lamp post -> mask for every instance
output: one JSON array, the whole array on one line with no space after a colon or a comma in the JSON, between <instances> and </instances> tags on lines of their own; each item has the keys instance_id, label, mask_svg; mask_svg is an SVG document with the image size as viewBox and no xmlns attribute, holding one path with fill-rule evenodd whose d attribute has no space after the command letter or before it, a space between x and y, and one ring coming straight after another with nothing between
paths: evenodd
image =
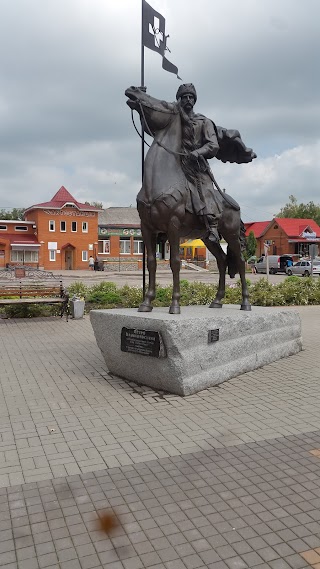
<instances>
[{"instance_id":1,"label":"lamp post","mask_svg":"<svg viewBox=\"0 0 320 569\"><path fill-rule=\"evenodd\" d=\"M269 281L269 258L268 253L270 246L271 245L265 242L264 245L264 251L266 259L266 269L267 281Z\"/></svg>"}]
</instances>

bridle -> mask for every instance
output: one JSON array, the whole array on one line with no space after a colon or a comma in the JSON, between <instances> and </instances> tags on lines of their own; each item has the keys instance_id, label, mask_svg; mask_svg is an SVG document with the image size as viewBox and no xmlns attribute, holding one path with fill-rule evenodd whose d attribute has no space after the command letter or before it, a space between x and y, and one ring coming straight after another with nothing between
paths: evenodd
<instances>
[{"instance_id":1,"label":"bridle","mask_svg":"<svg viewBox=\"0 0 320 569\"><path fill-rule=\"evenodd\" d=\"M154 138L154 135L151 130L146 119L144 111L142 102L139 100L137 100L138 105L139 105L142 118L146 128L147 133L153 138L157 145L164 149L170 154L176 156L188 156L188 153L184 152L180 152L174 151L170 149L158 140ZM205 166L205 168L217 190L218 190L223 197L225 190L221 190L221 189L216 181L212 172L210 168L203 157L199 155L198 162L200 168L199 160L200 158ZM137 133L141 139L143 139L144 143L150 148L150 145L144 140L142 136L139 132L135 124L133 114L133 109L131 109L131 114L132 122ZM172 111L163 111L159 109L155 109L145 104L145 106L153 110L167 114L178 114Z\"/></svg>"},{"instance_id":2,"label":"bridle","mask_svg":"<svg viewBox=\"0 0 320 569\"><path fill-rule=\"evenodd\" d=\"M187 153L183 153L174 151L170 149L158 140L154 138L154 135L151 130L148 124L143 107L142 101L137 100L140 110L143 121L146 127L147 134L149 134L159 146L165 150L172 155L177 156L187 156ZM163 112L161 113L174 115L178 113L171 111L164 111L150 107L148 105L144 105L147 107L158 112ZM139 132L135 124L133 116L133 109L131 109L131 116L134 127L136 131L141 139L143 138ZM149 147L151 146L144 140L144 143Z\"/></svg>"}]
</instances>

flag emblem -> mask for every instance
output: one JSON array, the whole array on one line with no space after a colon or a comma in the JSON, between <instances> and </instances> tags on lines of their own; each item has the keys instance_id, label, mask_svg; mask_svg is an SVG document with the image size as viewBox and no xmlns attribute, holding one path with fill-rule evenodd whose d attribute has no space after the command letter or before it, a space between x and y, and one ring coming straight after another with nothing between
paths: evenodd
<instances>
[{"instance_id":1,"label":"flag emblem","mask_svg":"<svg viewBox=\"0 0 320 569\"><path fill-rule=\"evenodd\" d=\"M169 36L165 34L165 18L160 13L155 10L144 0L143 0L142 5L142 45L158 53L162 56L162 67L163 69L176 75L178 79L181 79L178 74L178 68L168 60L165 56L166 51L170 51L167 45L167 39Z\"/></svg>"}]
</instances>

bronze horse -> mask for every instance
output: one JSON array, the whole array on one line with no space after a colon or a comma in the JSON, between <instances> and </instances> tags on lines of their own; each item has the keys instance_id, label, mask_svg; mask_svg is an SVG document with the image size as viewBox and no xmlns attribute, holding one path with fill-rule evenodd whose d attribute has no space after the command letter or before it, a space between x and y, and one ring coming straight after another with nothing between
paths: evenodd
<instances>
[{"instance_id":1,"label":"bronze horse","mask_svg":"<svg viewBox=\"0 0 320 569\"><path fill-rule=\"evenodd\" d=\"M245 275L245 262L242 255L244 244L244 228L240 215L240 207L227 195L214 189L221 213L218 225L218 231L228 244L226 254L218 243L214 243L208 239L208 232L200 217L186 210L188 195L188 188L185 175L181 166L181 143L182 131L180 115L176 105L151 97L138 87L130 87L125 91L128 106L139 113L145 131L154 137L145 159L143 183L137 198L137 206L141 221L141 230L147 253L147 265L149 276L148 290L142 303L139 308L139 312L151 312L156 292L156 245L159 238L169 239L170 247L170 265L173 276L173 290L169 314L180 314L180 258L179 254L180 238L201 238L208 249L216 258L219 271L219 284L216 296L210 304L210 308L221 308L225 292L225 276L227 268L230 276L234 277L236 273L240 274L242 289L242 297L241 310L251 311Z\"/></svg>"}]
</instances>

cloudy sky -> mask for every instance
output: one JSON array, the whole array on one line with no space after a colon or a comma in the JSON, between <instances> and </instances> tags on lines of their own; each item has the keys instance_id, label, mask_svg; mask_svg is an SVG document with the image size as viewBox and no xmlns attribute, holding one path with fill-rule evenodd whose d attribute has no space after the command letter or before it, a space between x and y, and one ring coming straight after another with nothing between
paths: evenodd
<instances>
[{"instance_id":1,"label":"cloudy sky","mask_svg":"<svg viewBox=\"0 0 320 569\"><path fill-rule=\"evenodd\" d=\"M140 141L133 129L124 93L126 86L140 84L140 40L141 0L0 0L0 207L24 207L47 200L63 185L80 201L102 201L105 207L134 205L140 182ZM195 109L222 126L239 130L247 146L252 147L259 157L250 165L223 164L213 159L211 165L219 183L240 203L244 221L270 219L288 200L289 193L295 195L299 201L320 203L320 78L318 61L320 50L320 0L201 0L150 0L150 4L166 18L166 31L171 52L168 58L178 66L183 82L193 82L197 87L198 101ZM149 93L161 99L174 100L179 80L161 68L161 56L147 49L145 55L145 81Z\"/></svg>"}]
</instances>

